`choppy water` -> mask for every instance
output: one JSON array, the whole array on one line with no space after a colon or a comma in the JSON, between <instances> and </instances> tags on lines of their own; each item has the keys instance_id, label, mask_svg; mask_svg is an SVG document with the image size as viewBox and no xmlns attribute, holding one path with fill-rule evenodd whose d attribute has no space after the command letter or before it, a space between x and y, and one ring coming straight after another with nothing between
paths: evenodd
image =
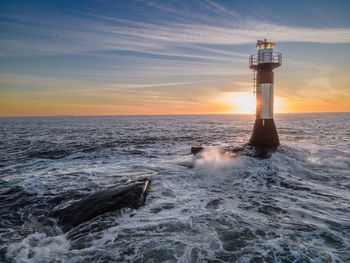
<instances>
[{"instance_id":1,"label":"choppy water","mask_svg":"<svg viewBox=\"0 0 350 263\"><path fill-rule=\"evenodd\" d=\"M240 145L248 141L253 124L254 116L238 115L196 116L97 117L9 118L0 118L0 262L350 262L350 113L337 114L299 114L277 115L275 119L281 142L280 150L269 159L261 160L248 157L230 158L218 153L218 148L229 145ZM79 199L87 194L127 179L134 179L142 177L152 177L152 186L145 205L137 210L127 209L98 217L73 229L65 235L47 214L53 209ZM194 157L190 153L190 147L201 144L208 146L206 151Z\"/></svg>"}]
</instances>

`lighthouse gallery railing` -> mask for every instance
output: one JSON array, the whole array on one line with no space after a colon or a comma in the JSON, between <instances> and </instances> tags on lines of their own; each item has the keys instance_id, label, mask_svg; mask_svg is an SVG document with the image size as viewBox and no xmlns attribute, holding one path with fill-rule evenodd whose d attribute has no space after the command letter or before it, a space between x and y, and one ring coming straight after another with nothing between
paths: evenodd
<instances>
[{"instance_id":1,"label":"lighthouse gallery railing","mask_svg":"<svg viewBox=\"0 0 350 263\"><path fill-rule=\"evenodd\" d=\"M250 68L254 68L260 64L268 63L281 64L282 64L282 53L278 52L263 52L265 53L258 54L254 54L250 56L249 62L249 66Z\"/></svg>"}]
</instances>

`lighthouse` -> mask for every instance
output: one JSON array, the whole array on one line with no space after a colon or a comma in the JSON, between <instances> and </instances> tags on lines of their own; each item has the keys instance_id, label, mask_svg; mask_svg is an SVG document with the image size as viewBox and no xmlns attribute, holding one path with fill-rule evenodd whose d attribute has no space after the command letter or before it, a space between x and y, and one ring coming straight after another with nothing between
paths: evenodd
<instances>
[{"instance_id":1,"label":"lighthouse","mask_svg":"<svg viewBox=\"0 0 350 263\"><path fill-rule=\"evenodd\" d=\"M257 53L250 56L249 63L249 67L254 70L254 91L256 94L256 117L251 137L249 143L250 145L260 147L276 148L279 144L279 139L273 117L274 86L274 74L273 70L282 65L282 54L279 52L274 52L273 49L276 43L269 42L265 39L264 41L258 40L256 45Z\"/></svg>"}]
</instances>

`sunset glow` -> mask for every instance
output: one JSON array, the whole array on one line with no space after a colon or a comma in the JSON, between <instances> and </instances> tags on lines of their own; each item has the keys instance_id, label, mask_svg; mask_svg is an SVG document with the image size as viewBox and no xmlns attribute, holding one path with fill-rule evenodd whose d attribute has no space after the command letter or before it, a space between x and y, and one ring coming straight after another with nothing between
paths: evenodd
<instances>
[{"instance_id":1,"label":"sunset glow","mask_svg":"<svg viewBox=\"0 0 350 263\"><path fill-rule=\"evenodd\" d=\"M236 92L238 93L234 93L228 98L228 102L232 107L232 113L238 113L251 114L255 113L255 109L256 105L255 97L253 93L252 93Z\"/></svg>"},{"instance_id":2,"label":"sunset glow","mask_svg":"<svg viewBox=\"0 0 350 263\"><path fill-rule=\"evenodd\" d=\"M246 92L235 92L237 93L233 93L227 94L226 100L224 97L223 99L224 103L226 103L232 107L230 108L232 108L230 113L245 114L255 114L256 106L256 102L255 95L251 92L252 93ZM275 97L274 100L274 111L275 113L279 113L288 112L286 106L285 100L279 97Z\"/></svg>"}]
</instances>

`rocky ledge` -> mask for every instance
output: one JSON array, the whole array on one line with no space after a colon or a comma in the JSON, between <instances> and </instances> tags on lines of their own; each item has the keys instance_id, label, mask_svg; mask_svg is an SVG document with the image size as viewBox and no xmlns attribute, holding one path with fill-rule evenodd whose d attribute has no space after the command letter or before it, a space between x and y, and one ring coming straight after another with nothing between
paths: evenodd
<instances>
[{"instance_id":1,"label":"rocky ledge","mask_svg":"<svg viewBox=\"0 0 350 263\"><path fill-rule=\"evenodd\" d=\"M144 180L139 180L120 185L113 186L102 190L97 191L63 209L54 211L50 215L53 217L58 218L58 223L64 231L67 231L74 227L95 217L102 214L118 210L122 208L131 208L135 209L143 205L149 190L150 184L150 179L142 179Z\"/></svg>"}]
</instances>

